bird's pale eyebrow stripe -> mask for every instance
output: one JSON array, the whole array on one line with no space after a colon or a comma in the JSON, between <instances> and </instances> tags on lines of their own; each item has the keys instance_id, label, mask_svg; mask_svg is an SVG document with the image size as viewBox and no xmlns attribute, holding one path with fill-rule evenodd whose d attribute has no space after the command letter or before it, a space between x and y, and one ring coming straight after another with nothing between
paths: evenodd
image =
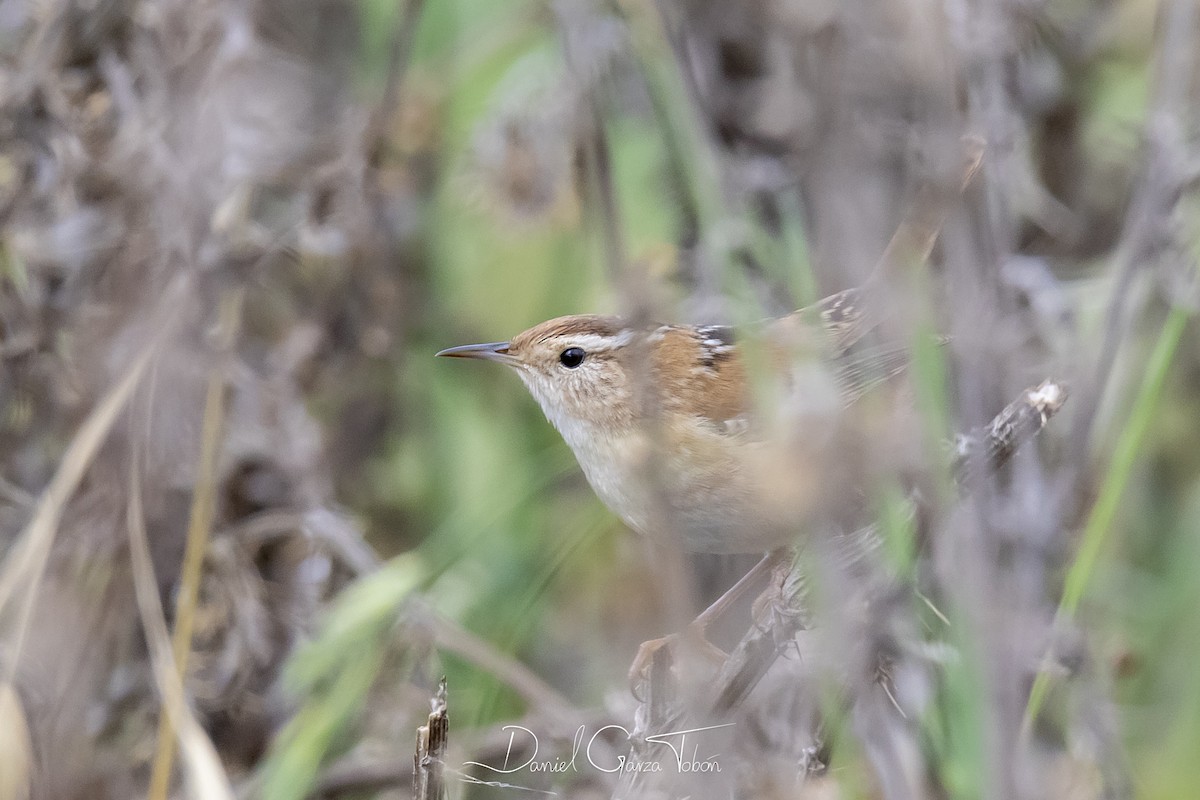
<instances>
[{"instance_id":1,"label":"bird's pale eyebrow stripe","mask_svg":"<svg viewBox=\"0 0 1200 800\"><path fill-rule=\"evenodd\" d=\"M557 334L563 341L565 346L582 348L586 352L590 353L607 351L627 345L633 338L634 332L628 329L624 329L612 335L605 335L581 333L575 334ZM553 337L548 336L543 338L543 341Z\"/></svg>"}]
</instances>

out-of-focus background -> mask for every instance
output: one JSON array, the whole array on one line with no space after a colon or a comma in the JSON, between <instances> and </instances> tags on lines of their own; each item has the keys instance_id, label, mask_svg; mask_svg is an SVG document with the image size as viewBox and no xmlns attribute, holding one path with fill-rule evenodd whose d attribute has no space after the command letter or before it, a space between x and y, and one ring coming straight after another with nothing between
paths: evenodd
<instances>
[{"instance_id":1,"label":"out-of-focus background","mask_svg":"<svg viewBox=\"0 0 1200 800\"><path fill-rule=\"evenodd\" d=\"M789 650L780 661L813 674L768 680L747 704L725 778L740 797L1186 798L1200 785L1200 579L1200 350L1191 316L1196 297L1200 16L1192 0L901 0L426 1L6 0L0 3L0 548L0 798L129 798L165 784L175 796L410 797L413 735L443 674L449 681L452 796L612 796L619 777L586 767L556 775L472 773L465 760L503 761L510 722L538 732L542 759L570 756L574 731L635 722L625 672L640 641L677 629L657 552L625 529L588 489L570 453L514 376L496 366L434 360L443 346L504 339L553 315L644 312L669 322L734 322L782 313L864 280L928 186L953 199L932 259L912 266L935 326L956 340L918 374L923 412L946 437L984 423L1024 389L1050 377L1070 384L1069 405L982 498L962 506L943 496L911 526L885 497L878 512L911 546L896 584L939 609L871 611L897 676L894 708L869 704L829 681L841 668ZM164 784L162 698L172 668L151 669L153 599L171 630L189 627L181 745ZM729 586L754 558L680 557L698 602ZM981 171L959 196L964 140L985 144ZM713 634L728 649L751 624L745 613Z\"/></svg>"}]
</instances>

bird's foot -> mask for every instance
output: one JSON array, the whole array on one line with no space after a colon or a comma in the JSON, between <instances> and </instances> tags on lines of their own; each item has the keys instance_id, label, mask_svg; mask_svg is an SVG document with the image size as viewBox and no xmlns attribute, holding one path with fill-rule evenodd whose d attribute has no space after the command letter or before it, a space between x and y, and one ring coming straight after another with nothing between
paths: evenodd
<instances>
[{"instance_id":1,"label":"bird's foot","mask_svg":"<svg viewBox=\"0 0 1200 800\"><path fill-rule=\"evenodd\" d=\"M668 670L671 674L678 669L681 655L690 662L696 657L718 667L724 663L728 655L706 639L706 624L699 619L694 621L681 633L647 641L641 644L629 670L628 677L632 693L639 702L647 702L645 688L654 686L660 670Z\"/></svg>"}]
</instances>

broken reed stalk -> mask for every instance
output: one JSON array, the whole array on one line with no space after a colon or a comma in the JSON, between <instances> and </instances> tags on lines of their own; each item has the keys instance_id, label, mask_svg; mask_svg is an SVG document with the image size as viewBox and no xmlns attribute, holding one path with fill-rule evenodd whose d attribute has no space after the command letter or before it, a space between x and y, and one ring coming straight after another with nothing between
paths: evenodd
<instances>
[{"instance_id":1,"label":"broken reed stalk","mask_svg":"<svg viewBox=\"0 0 1200 800\"><path fill-rule=\"evenodd\" d=\"M1061 409L1067 398L1067 390L1064 384L1048 380L1034 388L1025 390L1019 398L1011 403L995 416L989 425L959 436L955 443L954 474L960 486L969 489L979 474L994 471L1010 459L1019 447L1039 432L1053 415Z\"/></svg>"},{"instance_id":2,"label":"broken reed stalk","mask_svg":"<svg viewBox=\"0 0 1200 800\"><path fill-rule=\"evenodd\" d=\"M226 375L225 370L225 357L232 349L240 322L243 291L238 287L222 294L218 316L217 341L217 362L210 372L205 401L200 453L186 539L172 641L172 651L180 679L186 676L188 657L190 652L195 609L197 604L204 557L208 547L217 483L217 465L224 425ZM175 738L171 713L161 713L159 720L156 749L148 795L149 800L165 800L168 792L174 756Z\"/></svg>"},{"instance_id":3,"label":"broken reed stalk","mask_svg":"<svg viewBox=\"0 0 1200 800\"><path fill-rule=\"evenodd\" d=\"M426 725L418 727L414 759L413 800L443 800L446 796L444 769L448 745L447 686L446 677L442 677L437 692L431 700L431 712Z\"/></svg>"}]
</instances>

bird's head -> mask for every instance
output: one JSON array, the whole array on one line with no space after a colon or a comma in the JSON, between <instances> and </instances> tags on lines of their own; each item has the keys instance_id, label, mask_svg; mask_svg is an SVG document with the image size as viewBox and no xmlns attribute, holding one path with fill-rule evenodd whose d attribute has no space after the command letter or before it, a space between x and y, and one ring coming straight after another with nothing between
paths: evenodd
<instances>
[{"instance_id":1,"label":"bird's head","mask_svg":"<svg viewBox=\"0 0 1200 800\"><path fill-rule=\"evenodd\" d=\"M629 352L637 339L635 332L616 316L579 315L551 319L520 333L509 341L454 347L438 352L438 356L488 360L504 364L515 369L550 421L564 434L576 427L604 430L622 430L632 423L632 393Z\"/></svg>"}]
</instances>

